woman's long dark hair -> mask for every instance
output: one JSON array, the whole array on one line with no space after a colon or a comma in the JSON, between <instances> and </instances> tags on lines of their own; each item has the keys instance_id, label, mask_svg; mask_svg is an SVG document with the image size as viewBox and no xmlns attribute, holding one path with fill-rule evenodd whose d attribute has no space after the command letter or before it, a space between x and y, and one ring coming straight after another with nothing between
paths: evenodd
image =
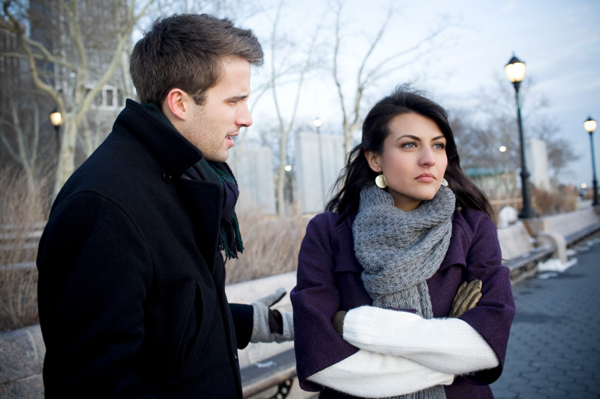
<instances>
[{"instance_id":1,"label":"woman's long dark hair","mask_svg":"<svg viewBox=\"0 0 600 399\"><path fill-rule=\"evenodd\" d=\"M439 105L423 96L422 92L411 90L410 85L402 85L397 87L392 94L379 101L370 111L364 121L362 132L362 142L351 150L347 164L341 173L335 185L340 188L336 195L330 200L326 207L326 211L341 213L358 210L361 189L368 184L373 184L374 180L378 174L370 168L364 154L364 150L369 150L377 154L381 154L383 150L383 143L389 133L389 123L395 116L411 113L419 114L435 122L446 139L446 152L448 159L448 164L444 175L456 197L457 206L464 208L474 208L484 212L493 219L491 206L486 196L462 171L454 137L448 119L446 111Z\"/></svg>"}]
</instances>

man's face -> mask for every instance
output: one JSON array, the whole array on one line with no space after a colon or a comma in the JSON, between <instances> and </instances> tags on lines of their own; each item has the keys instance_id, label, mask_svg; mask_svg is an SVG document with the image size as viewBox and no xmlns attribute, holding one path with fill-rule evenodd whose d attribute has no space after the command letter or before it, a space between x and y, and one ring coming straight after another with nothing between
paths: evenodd
<instances>
[{"instance_id":1,"label":"man's face","mask_svg":"<svg viewBox=\"0 0 600 399\"><path fill-rule=\"evenodd\" d=\"M192 116L180 129L181 134L200 150L203 154L204 158L210 161L225 162L228 157L228 151L234 144L232 137L237 136L241 127L252 125L252 119L248 108L247 101L250 91L250 83L251 67L249 62L243 59L230 57L223 60L223 75L217 84L206 91L206 99L203 105L198 105L192 102L191 107Z\"/></svg>"}]
</instances>

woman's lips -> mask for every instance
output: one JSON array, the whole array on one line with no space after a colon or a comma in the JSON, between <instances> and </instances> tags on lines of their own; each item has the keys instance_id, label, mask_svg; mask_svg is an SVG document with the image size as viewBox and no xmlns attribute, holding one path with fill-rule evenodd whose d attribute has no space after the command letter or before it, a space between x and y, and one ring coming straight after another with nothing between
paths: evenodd
<instances>
[{"instance_id":1,"label":"woman's lips","mask_svg":"<svg viewBox=\"0 0 600 399\"><path fill-rule=\"evenodd\" d=\"M429 174L421 174L423 175L419 175L416 179L417 181L426 182L431 182L435 181L435 177L433 175Z\"/></svg>"}]
</instances>

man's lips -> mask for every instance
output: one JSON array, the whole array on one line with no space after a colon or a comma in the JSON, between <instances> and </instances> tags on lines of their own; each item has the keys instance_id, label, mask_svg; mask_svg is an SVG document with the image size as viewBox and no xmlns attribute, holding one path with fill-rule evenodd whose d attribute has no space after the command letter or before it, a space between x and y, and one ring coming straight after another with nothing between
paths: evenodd
<instances>
[{"instance_id":1,"label":"man's lips","mask_svg":"<svg viewBox=\"0 0 600 399\"><path fill-rule=\"evenodd\" d=\"M436 180L434 175L430 173L424 173L416 177L417 182L418 181L425 182L432 182Z\"/></svg>"},{"instance_id":2,"label":"man's lips","mask_svg":"<svg viewBox=\"0 0 600 399\"><path fill-rule=\"evenodd\" d=\"M228 134L225 139L225 140L229 142L233 147L234 143L233 138L234 136L238 136L239 132L234 132L236 133Z\"/></svg>"}]
</instances>

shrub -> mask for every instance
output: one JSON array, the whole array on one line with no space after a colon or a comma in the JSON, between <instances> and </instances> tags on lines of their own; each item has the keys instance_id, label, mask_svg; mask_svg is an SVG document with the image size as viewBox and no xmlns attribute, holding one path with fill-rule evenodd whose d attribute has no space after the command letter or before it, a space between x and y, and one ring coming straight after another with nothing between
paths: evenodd
<instances>
[{"instance_id":1,"label":"shrub","mask_svg":"<svg viewBox=\"0 0 600 399\"><path fill-rule=\"evenodd\" d=\"M563 190L563 192L553 191L546 191L538 188L534 188L532 198L533 206L540 216L544 216L575 211L577 208L577 194L574 190L568 191Z\"/></svg>"},{"instance_id":2,"label":"shrub","mask_svg":"<svg viewBox=\"0 0 600 399\"><path fill-rule=\"evenodd\" d=\"M300 215L282 218L269 215L262 215L258 213L245 212L239 216L240 227L245 249L243 253L239 255L239 259L234 259L227 261L227 284L231 284L296 270L298 254L301 242L304 236L308 219Z\"/></svg>"},{"instance_id":3,"label":"shrub","mask_svg":"<svg viewBox=\"0 0 600 399\"><path fill-rule=\"evenodd\" d=\"M0 331L18 328L37 323L38 318L37 309L37 270L35 266L35 260L40 233L47 218L47 190L39 187L32 192L28 192L25 176L21 173L16 173L12 170L0 170Z\"/></svg>"}]
</instances>

